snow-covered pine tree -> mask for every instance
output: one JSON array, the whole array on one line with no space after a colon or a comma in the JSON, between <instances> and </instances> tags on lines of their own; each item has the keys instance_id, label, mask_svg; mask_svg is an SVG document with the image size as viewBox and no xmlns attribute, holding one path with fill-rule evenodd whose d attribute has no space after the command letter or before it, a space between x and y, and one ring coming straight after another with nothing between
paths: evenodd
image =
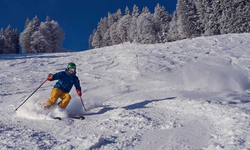
<instances>
[{"instance_id":1,"label":"snow-covered pine tree","mask_svg":"<svg viewBox=\"0 0 250 150\"><path fill-rule=\"evenodd\" d=\"M205 26L208 22L209 16L209 12L210 14L212 10L211 9L211 2L207 0L194 0L194 2L197 12L198 18L199 16L199 21L200 25L201 35L204 35L205 30Z\"/></svg>"},{"instance_id":2,"label":"snow-covered pine tree","mask_svg":"<svg viewBox=\"0 0 250 150\"><path fill-rule=\"evenodd\" d=\"M131 15L131 13L128 7L129 6L126 6L125 11L125 15Z\"/></svg>"},{"instance_id":3,"label":"snow-covered pine tree","mask_svg":"<svg viewBox=\"0 0 250 150\"><path fill-rule=\"evenodd\" d=\"M105 16L104 18L100 20L99 27L99 28L101 35L102 38L101 47L107 46L109 45L109 41L108 40L110 39L109 35L110 34L106 32L109 32L108 28L109 30L108 20Z\"/></svg>"},{"instance_id":4,"label":"snow-covered pine tree","mask_svg":"<svg viewBox=\"0 0 250 150\"><path fill-rule=\"evenodd\" d=\"M12 37L12 41L14 49L13 49L12 53L20 54L19 53L20 50L19 45L19 34L17 29L15 29L11 32L13 32Z\"/></svg>"},{"instance_id":5,"label":"snow-covered pine tree","mask_svg":"<svg viewBox=\"0 0 250 150\"><path fill-rule=\"evenodd\" d=\"M119 22L117 21L122 18L123 15L121 9L118 9L116 13L114 14L115 18L115 22Z\"/></svg>"},{"instance_id":6,"label":"snow-covered pine tree","mask_svg":"<svg viewBox=\"0 0 250 150\"><path fill-rule=\"evenodd\" d=\"M30 21L29 17L28 19L27 17L25 24L24 29L27 27Z\"/></svg>"},{"instance_id":7,"label":"snow-covered pine tree","mask_svg":"<svg viewBox=\"0 0 250 150\"><path fill-rule=\"evenodd\" d=\"M144 44L152 44L156 42L156 31L154 29L154 25L153 16L152 14L148 12L149 13L143 13L138 17L137 22L137 27L138 35L139 39L138 37L138 42Z\"/></svg>"},{"instance_id":8,"label":"snow-covered pine tree","mask_svg":"<svg viewBox=\"0 0 250 150\"><path fill-rule=\"evenodd\" d=\"M34 53L44 53L46 52L46 48L50 46L49 45L46 39L40 31L39 29L38 31L37 31L34 33L33 34L31 37L33 40L31 42L31 52Z\"/></svg>"},{"instance_id":9,"label":"snow-covered pine tree","mask_svg":"<svg viewBox=\"0 0 250 150\"><path fill-rule=\"evenodd\" d=\"M235 0L220 0L222 11L222 13L220 23L220 30L221 34L234 33L239 33L248 32L250 29L250 23L249 25L250 19L250 1L242 0L243 1Z\"/></svg>"},{"instance_id":10,"label":"snow-covered pine tree","mask_svg":"<svg viewBox=\"0 0 250 150\"><path fill-rule=\"evenodd\" d=\"M170 26L168 32L167 37L167 41L175 41L180 39L180 35L178 29L179 28L177 23L178 19L178 17L176 11L174 11L172 15L172 19L169 25Z\"/></svg>"},{"instance_id":11,"label":"snow-covered pine tree","mask_svg":"<svg viewBox=\"0 0 250 150\"><path fill-rule=\"evenodd\" d=\"M108 13L108 27L110 28L116 21L114 15L109 12Z\"/></svg>"},{"instance_id":12,"label":"snow-covered pine tree","mask_svg":"<svg viewBox=\"0 0 250 150\"><path fill-rule=\"evenodd\" d=\"M178 19L177 18L178 30L181 39L197 37L198 36L201 34L199 22L199 18L194 4L193 0L178 0L177 2L177 6L176 10Z\"/></svg>"},{"instance_id":13,"label":"snow-covered pine tree","mask_svg":"<svg viewBox=\"0 0 250 150\"><path fill-rule=\"evenodd\" d=\"M37 43L38 39L37 40L38 36L37 35L41 35L39 29L40 31L40 22L37 16L35 16L32 21L30 35L31 35L30 38L30 49L29 47L30 52L28 53L39 53L39 50L34 49L37 47L40 47L35 44L40 44L38 41ZM36 32L37 32L35 36L32 35ZM27 27L29 28L29 24ZM39 31L39 34L38 33Z\"/></svg>"},{"instance_id":14,"label":"snow-covered pine tree","mask_svg":"<svg viewBox=\"0 0 250 150\"><path fill-rule=\"evenodd\" d=\"M52 35L52 52L60 52L63 42L65 38L65 34L63 30L58 23L59 22L57 22L53 20L51 21L52 29L52 33L51 31Z\"/></svg>"},{"instance_id":15,"label":"snow-covered pine tree","mask_svg":"<svg viewBox=\"0 0 250 150\"><path fill-rule=\"evenodd\" d=\"M220 29L220 23L223 10L222 9L220 0L213 1L205 0L203 4L204 5L205 5L206 10L206 14L203 19L206 21L203 23L204 29L204 35L207 36L215 35L219 35L221 34Z\"/></svg>"},{"instance_id":16,"label":"snow-covered pine tree","mask_svg":"<svg viewBox=\"0 0 250 150\"><path fill-rule=\"evenodd\" d=\"M4 30L5 29L1 28L0 37L0 54L3 54L4 52L4 43L5 45L4 36Z\"/></svg>"},{"instance_id":17,"label":"snow-covered pine tree","mask_svg":"<svg viewBox=\"0 0 250 150\"><path fill-rule=\"evenodd\" d=\"M12 40L13 33L11 27L11 25L7 25L9 26L5 29L4 36L4 42L5 40L4 49L5 50L4 53L8 53L6 54L11 53L13 52L15 47Z\"/></svg>"},{"instance_id":18,"label":"snow-covered pine tree","mask_svg":"<svg viewBox=\"0 0 250 150\"><path fill-rule=\"evenodd\" d=\"M48 53L52 53L53 51L53 34L52 36L53 32L53 28L49 15L48 17L47 15L46 20L45 22L41 22L40 27L40 31L43 36L43 38L48 42L44 42L47 44L45 46L42 47L44 47L46 52ZM47 45L47 48L46 46Z\"/></svg>"},{"instance_id":19,"label":"snow-covered pine tree","mask_svg":"<svg viewBox=\"0 0 250 150\"><path fill-rule=\"evenodd\" d=\"M159 43L163 43L167 41L167 33L169 29L169 24L171 20L171 18L169 14L165 9L165 7L161 6L160 6L159 2L155 8L155 11L153 17L154 24L155 28L154 28L156 32L156 42Z\"/></svg>"},{"instance_id":20,"label":"snow-covered pine tree","mask_svg":"<svg viewBox=\"0 0 250 150\"><path fill-rule=\"evenodd\" d=\"M110 43L110 41L104 41L107 40L111 38L107 36L109 36L109 33L106 34L106 32L111 32L108 30L109 28L108 20L105 16L104 18L101 18L100 22L98 24L96 33L94 35L93 39L92 44L94 48L98 48L109 45ZM105 39L104 37L105 34Z\"/></svg>"},{"instance_id":21,"label":"snow-covered pine tree","mask_svg":"<svg viewBox=\"0 0 250 150\"><path fill-rule=\"evenodd\" d=\"M220 17L220 23L219 21L220 27L219 25L220 33L222 34L226 34L230 33L230 27L233 26L233 22L238 20L233 18L237 18L239 16L236 16L236 12L235 8L232 7L233 3L232 1L234 0L226 0L228 1L222 0L217 0L220 1L220 6L222 11L222 15ZM235 28L235 27L236 26L232 27Z\"/></svg>"},{"instance_id":22,"label":"snow-covered pine tree","mask_svg":"<svg viewBox=\"0 0 250 150\"><path fill-rule=\"evenodd\" d=\"M250 1L242 1L234 0L233 9L234 7L236 11L237 21L232 20L231 22L233 22L230 31L231 31L239 33L243 33L245 32L250 33ZM234 30L235 28L235 31Z\"/></svg>"},{"instance_id":23,"label":"snow-covered pine tree","mask_svg":"<svg viewBox=\"0 0 250 150\"><path fill-rule=\"evenodd\" d=\"M143 14L151 13L149 9L147 8L149 7L143 7L142 11L142 15Z\"/></svg>"},{"instance_id":24,"label":"snow-covered pine tree","mask_svg":"<svg viewBox=\"0 0 250 150\"><path fill-rule=\"evenodd\" d=\"M31 48L31 44L34 39L31 38L34 33L39 30L40 26L40 22L37 16L35 16L32 21L30 21L25 29L20 35L20 45L21 43L23 53L37 53L37 51L32 51ZM37 37L38 36L33 36L33 38ZM33 47L35 47L34 45Z\"/></svg>"},{"instance_id":25,"label":"snow-covered pine tree","mask_svg":"<svg viewBox=\"0 0 250 150\"><path fill-rule=\"evenodd\" d=\"M134 4L133 8L131 21L129 33L130 40L131 44L132 42L136 42L138 38L137 29L137 20L140 14L139 8L135 5Z\"/></svg>"},{"instance_id":26,"label":"snow-covered pine tree","mask_svg":"<svg viewBox=\"0 0 250 150\"><path fill-rule=\"evenodd\" d=\"M111 26L110 31L110 35L112 43L112 45L120 44L122 42L120 38L119 34L117 30L118 23L116 22Z\"/></svg>"},{"instance_id":27,"label":"snow-covered pine tree","mask_svg":"<svg viewBox=\"0 0 250 150\"><path fill-rule=\"evenodd\" d=\"M89 45L89 49L94 49L94 46L92 44L94 35L96 31L95 28L92 33L89 37L88 43Z\"/></svg>"},{"instance_id":28,"label":"snow-covered pine tree","mask_svg":"<svg viewBox=\"0 0 250 150\"><path fill-rule=\"evenodd\" d=\"M117 23L118 18L114 16L116 15L112 14L109 12L108 14L107 23L107 27L106 31L103 36L102 39L103 39L103 43L102 46L111 46L112 44L112 42L110 34L111 27L116 21Z\"/></svg>"},{"instance_id":29,"label":"snow-covered pine tree","mask_svg":"<svg viewBox=\"0 0 250 150\"><path fill-rule=\"evenodd\" d=\"M29 53L30 51L30 42L31 30L32 22L29 22L27 26L25 25L26 27L22 33L20 33L20 37L19 41L21 46L22 46L22 53Z\"/></svg>"},{"instance_id":30,"label":"snow-covered pine tree","mask_svg":"<svg viewBox=\"0 0 250 150\"><path fill-rule=\"evenodd\" d=\"M47 52L48 53L52 53L53 51L53 43L52 38L53 40L52 29L52 25L50 21L45 21L47 22L41 22L40 27L40 28L39 32L33 33L37 35L32 35L36 38L38 38L40 39L36 41L40 44L44 44L45 45L40 45L38 52L38 53L42 52L43 53ZM44 50L41 50L41 48L44 48ZM40 36L42 37L39 37Z\"/></svg>"},{"instance_id":31,"label":"snow-covered pine tree","mask_svg":"<svg viewBox=\"0 0 250 150\"><path fill-rule=\"evenodd\" d=\"M118 35L119 35L122 42L126 42L130 41L129 30L130 30L131 20L132 19L129 8L127 6L125 10L125 15L118 21L117 32L118 30Z\"/></svg>"},{"instance_id":32,"label":"snow-covered pine tree","mask_svg":"<svg viewBox=\"0 0 250 150\"><path fill-rule=\"evenodd\" d=\"M231 21L228 23L232 23L229 30L234 33L243 33L245 32L250 33L250 1L244 1L234 0L234 2L232 6L235 10L236 11L236 15L237 17L233 17ZM237 20L233 20L236 19L237 18ZM232 13L234 12L233 10Z\"/></svg>"},{"instance_id":33,"label":"snow-covered pine tree","mask_svg":"<svg viewBox=\"0 0 250 150\"><path fill-rule=\"evenodd\" d=\"M98 27L93 37L93 39L92 44L93 48L100 48L102 45L102 38L101 33L99 28Z\"/></svg>"},{"instance_id":34,"label":"snow-covered pine tree","mask_svg":"<svg viewBox=\"0 0 250 150\"><path fill-rule=\"evenodd\" d=\"M118 23L119 21L122 17L122 13L121 9L118 9L116 13L113 14L114 20L114 21L113 25L109 28L110 30L109 29L110 35L109 33L112 43L112 45L114 45L122 43L122 39L121 41L120 37L117 27L118 29Z\"/></svg>"},{"instance_id":35,"label":"snow-covered pine tree","mask_svg":"<svg viewBox=\"0 0 250 150\"><path fill-rule=\"evenodd\" d=\"M105 46L111 46L112 44L112 42L110 34L110 29L109 27L103 36L103 42L102 47Z\"/></svg>"},{"instance_id":36,"label":"snow-covered pine tree","mask_svg":"<svg viewBox=\"0 0 250 150\"><path fill-rule=\"evenodd\" d=\"M139 8L134 4L132 14L133 17L137 17L138 18L140 14Z\"/></svg>"}]
</instances>

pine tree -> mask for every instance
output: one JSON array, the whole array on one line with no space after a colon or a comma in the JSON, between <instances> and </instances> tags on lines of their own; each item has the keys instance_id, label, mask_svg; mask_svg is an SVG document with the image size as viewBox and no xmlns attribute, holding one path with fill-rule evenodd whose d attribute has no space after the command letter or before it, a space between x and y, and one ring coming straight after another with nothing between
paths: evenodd
<instances>
[{"instance_id":1,"label":"pine tree","mask_svg":"<svg viewBox=\"0 0 250 150\"><path fill-rule=\"evenodd\" d=\"M223 10L222 11L221 2L219 0L215 0L217 1L205 2L209 4L206 4L207 8L207 12L208 12L205 17L205 22L206 20L204 27L204 35L209 35L207 36L215 35L219 35L221 34L220 27L220 23Z\"/></svg>"},{"instance_id":2,"label":"pine tree","mask_svg":"<svg viewBox=\"0 0 250 150\"><path fill-rule=\"evenodd\" d=\"M51 21L52 27L52 52L60 52L62 45L63 42L65 38L65 34L63 30L58 23L59 22L57 22L53 20Z\"/></svg>"},{"instance_id":3,"label":"pine tree","mask_svg":"<svg viewBox=\"0 0 250 150\"><path fill-rule=\"evenodd\" d=\"M109 30L108 28L106 32L103 36L103 42L102 47L105 46L111 46L112 44L112 42L110 34L110 27Z\"/></svg>"},{"instance_id":4,"label":"pine tree","mask_svg":"<svg viewBox=\"0 0 250 150\"><path fill-rule=\"evenodd\" d=\"M28 19L27 17L24 28L25 30L28 25L30 21L29 17Z\"/></svg>"},{"instance_id":5,"label":"pine tree","mask_svg":"<svg viewBox=\"0 0 250 150\"><path fill-rule=\"evenodd\" d=\"M169 25L169 28L167 36L167 41L175 41L180 39L179 29L178 31L179 26L177 22L178 21L178 17L176 11L174 11L172 17L172 19Z\"/></svg>"},{"instance_id":6,"label":"pine tree","mask_svg":"<svg viewBox=\"0 0 250 150\"><path fill-rule=\"evenodd\" d=\"M45 52L50 53L55 52L55 50L53 50L53 26L50 20L50 17L48 16L47 15L46 20L45 22L41 22L40 27L40 29L39 30L42 35L41 39L47 40L45 41L47 42L43 42L45 45L41 47L45 48ZM39 35L38 32L37 35Z\"/></svg>"},{"instance_id":7,"label":"pine tree","mask_svg":"<svg viewBox=\"0 0 250 150\"><path fill-rule=\"evenodd\" d=\"M140 15L137 20L137 25L138 35L139 39L138 37L138 42L144 44L152 44L156 42L156 33L154 29L154 25L153 16L151 13L144 13Z\"/></svg>"},{"instance_id":8,"label":"pine tree","mask_svg":"<svg viewBox=\"0 0 250 150\"><path fill-rule=\"evenodd\" d=\"M122 39L121 41L119 34L117 30L118 23L116 22L111 26L110 31L110 35L112 43L112 45L114 45L122 43Z\"/></svg>"},{"instance_id":9,"label":"pine tree","mask_svg":"<svg viewBox=\"0 0 250 150\"><path fill-rule=\"evenodd\" d=\"M232 0L228 1L222 0L221 3L222 13L220 23L220 28L221 34L234 33L241 33L249 31L250 29L249 20L250 22L250 1L244 1Z\"/></svg>"},{"instance_id":10,"label":"pine tree","mask_svg":"<svg viewBox=\"0 0 250 150\"><path fill-rule=\"evenodd\" d=\"M12 53L14 48L15 48L12 42L12 32L11 25L9 25L6 29L4 33L4 41L5 39L4 50L5 50L4 53Z\"/></svg>"},{"instance_id":11,"label":"pine tree","mask_svg":"<svg viewBox=\"0 0 250 150\"><path fill-rule=\"evenodd\" d=\"M38 45L35 44L41 44L38 42L37 41L38 36L37 35L40 35L40 30L39 32L40 28L40 22L37 16L36 15L33 19L32 24L30 42L30 53L38 53L39 51L39 50L34 48L39 47ZM36 35L33 34L35 34L35 33L36 31Z\"/></svg>"},{"instance_id":12,"label":"pine tree","mask_svg":"<svg viewBox=\"0 0 250 150\"><path fill-rule=\"evenodd\" d=\"M116 22L120 19L121 19L123 15L121 9L118 9L116 13L114 14L116 19L116 21L114 22Z\"/></svg>"},{"instance_id":13,"label":"pine tree","mask_svg":"<svg viewBox=\"0 0 250 150\"><path fill-rule=\"evenodd\" d=\"M102 38L100 29L98 28L95 33L93 37L93 39L92 44L93 48L100 48L102 45Z\"/></svg>"},{"instance_id":14,"label":"pine tree","mask_svg":"<svg viewBox=\"0 0 250 150\"><path fill-rule=\"evenodd\" d=\"M130 41L129 31L130 29L131 22L131 18L132 18L130 14L130 11L127 6L125 12L126 15L125 15L119 20L117 28L118 34L119 35L122 42L126 42Z\"/></svg>"},{"instance_id":15,"label":"pine tree","mask_svg":"<svg viewBox=\"0 0 250 150\"><path fill-rule=\"evenodd\" d=\"M207 0L194 0L194 2L197 12L198 18L199 16L199 20L201 35L204 35L205 30L205 26L208 22L208 17L209 19L208 15L211 11L211 3Z\"/></svg>"},{"instance_id":16,"label":"pine tree","mask_svg":"<svg viewBox=\"0 0 250 150\"><path fill-rule=\"evenodd\" d=\"M53 40L52 29L53 31L52 25L50 21L46 20L46 22L41 22L39 32L37 32L33 34L34 38L39 38L36 40L37 44L43 44L45 45L35 46L39 48L38 53L40 52L45 53L45 52L50 53L54 52L53 51L53 43L52 38ZM41 48L44 48L44 50L41 50ZM34 35L35 34L37 35Z\"/></svg>"},{"instance_id":17,"label":"pine tree","mask_svg":"<svg viewBox=\"0 0 250 150\"><path fill-rule=\"evenodd\" d=\"M137 24L137 20L140 14L139 8L135 5L134 5L132 13L131 24L130 23L129 38L131 43L134 42L136 42L138 39Z\"/></svg>"},{"instance_id":18,"label":"pine tree","mask_svg":"<svg viewBox=\"0 0 250 150\"><path fill-rule=\"evenodd\" d=\"M33 41L36 39L33 39L35 36L32 37L32 36L35 32L39 30L40 26L40 22L38 18L36 17L38 16L35 16L32 21L30 21L25 29L20 35L20 43L22 47L23 53L35 53L38 51L32 51L31 47L32 40ZM32 47L36 47L37 46L32 46Z\"/></svg>"},{"instance_id":19,"label":"pine tree","mask_svg":"<svg viewBox=\"0 0 250 150\"><path fill-rule=\"evenodd\" d=\"M31 42L31 52L34 53L44 53L46 52L46 48L50 45L47 42L46 38L43 35L40 31L41 30L36 31L31 37L33 40Z\"/></svg>"},{"instance_id":20,"label":"pine tree","mask_svg":"<svg viewBox=\"0 0 250 150\"><path fill-rule=\"evenodd\" d=\"M132 17L137 17L138 18L140 14L139 8L135 5L133 6Z\"/></svg>"},{"instance_id":21,"label":"pine tree","mask_svg":"<svg viewBox=\"0 0 250 150\"><path fill-rule=\"evenodd\" d=\"M94 48L93 44L92 46L93 40L94 35L96 31L95 28L92 33L89 37L88 43L89 45L89 49L94 49Z\"/></svg>"},{"instance_id":22,"label":"pine tree","mask_svg":"<svg viewBox=\"0 0 250 150\"><path fill-rule=\"evenodd\" d=\"M219 0L215 1L207 0L195 0L195 4L197 9L197 12L201 21L201 25L204 35L215 35L231 33L236 33L249 32L250 30L249 24L250 18L250 3L249 1L227 0Z\"/></svg>"},{"instance_id":23,"label":"pine tree","mask_svg":"<svg viewBox=\"0 0 250 150\"><path fill-rule=\"evenodd\" d=\"M155 8L155 11L153 16L154 26L155 26L154 28L156 32L157 35L156 36L157 43L162 43L167 41L167 33L169 29L169 24L171 20L171 17L170 16L163 6L160 6L159 2Z\"/></svg>"},{"instance_id":24,"label":"pine tree","mask_svg":"<svg viewBox=\"0 0 250 150\"><path fill-rule=\"evenodd\" d=\"M232 17L234 18L228 23L232 23L232 25L230 31L234 33L242 33L246 32L249 33L250 31L250 1L239 1L235 0L234 3L233 8L235 8L237 17L237 21L236 19L235 21L236 17Z\"/></svg>"},{"instance_id":25,"label":"pine tree","mask_svg":"<svg viewBox=\"0 0 250 150\"><path fill-rule=\"evenodd\" d=\"M177 3L177 14L178 18L177 23L179 28L178 28L180 35L180 37L181 39L190 38L196 37L201 35L201 32L199 23L199 19L196 8L194 4L193 0L178 0Z\"/></svg>"},{"instance_id":26,"label":"pine tree","mask_svg":"<svg viewBox=\"0 0 250 150\"><path fill-rule=\"evenodd\" d=\"M125 15L131 15L130 12L129 8L127 7L129 6L126 6L125 11Z\"/></svg>"},{"instance_id":27,"label":"pine tree","mask_svg":"<svg viewBox=\"0 0 250 150\"><path fill-rule=\"evenodd\" d=\"M106 32L110 32L107 30L109 29L108 22L107 18L105 16L103 19L102 17L99 23L99 26L98 27L102 38L100 39L102 39L101 46L102 47L109 45L108 44L108 42L104 40L106 40L110 37L107 37L110 35ZM105 39L104 37L105 35Z\"/></svg>"},{"instance_id":28,"label":"pine tree","mask_svg":"<svg viewBox=\"0 0 250 150\"><path fill-rule=\"evenodd\" d=\"M19 46L19 34L17 29L15 29L14 31L13 29L12 39L13 47L14 45L13 53L19 54L20 49Z\"/></svg>"},{"instance_id":29,"label":"pine tree","mask_svg":"<svg viewBox=\"0 0 250 150\"><path fill-rule=\"evenodd\" d=\"M142 14L145 14L150 13L150 9L149 11L148 7L143 7Z\"/></svg>"},{"instance_id":30,"label":"pine tree","mask_svg":"<svg viewBox=\"0 0 250 150\"><path fill-rule=\"evenodd\" d=\"M1 28L0 37L0 54L3 54L4 53L4 49L5 45L4 47L5 42L4 37L4 30L5 29Z\"/></svg>"},{"instance_id":31,"label":"pine tree","mask_svg":"<svg viewBox=\"0 0 250 150\"><path fill-rule=\"evenodd\" d=\"M114 15L109 12L108 15L108 27L110 28L116 21Z\"/></svg>"}]
</instances>

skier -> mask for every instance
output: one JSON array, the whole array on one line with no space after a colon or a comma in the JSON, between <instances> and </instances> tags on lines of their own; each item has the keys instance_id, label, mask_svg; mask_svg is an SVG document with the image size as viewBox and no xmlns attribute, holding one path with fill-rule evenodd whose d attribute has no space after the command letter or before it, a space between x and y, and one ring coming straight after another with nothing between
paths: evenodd
<instances>
[{"instance_id":1,"label":"skier","mask_svg":"<svg viewBox=\"0 0 250 150\"><path fill-rule=\"evenodd\" d=\"M80 84L80 82L77 76L76 75L76 65L72 62L67 65L67 69L65 71L59 72L55 74L54 75L50 73L47 77L48 82L49 81L58 80L53 89L51 93L50 99L43 103L42 102L42 107L45 108L50 108L50 107L55 105L58 99L58 98L62 99L58 104L60 108L65 109L69 103L71 99L71 97L69 93L70 92L73 85L75 86L77 94L80 96L82 95Z\"/></svg>"}]
</instances>

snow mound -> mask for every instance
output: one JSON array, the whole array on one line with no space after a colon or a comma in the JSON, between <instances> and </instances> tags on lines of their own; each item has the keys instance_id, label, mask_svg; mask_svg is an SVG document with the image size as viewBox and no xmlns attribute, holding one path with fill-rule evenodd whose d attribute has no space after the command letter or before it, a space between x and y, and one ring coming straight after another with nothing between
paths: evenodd
<instances>
[{"instance_id":1,"label":"snow mound","mask_svg":"<svg viewBox=\"0 0 250 150\"><path fill-rule=\"evenodd\" d=\"M185 87L188 88L207 90L207 91L216 92L231 91L242 92L249 88L250 88L250 84L247 76L244 71L239 69L235 69L230 65L226 65L220 66L208 64L200 62L194 62L188 64L181 69L180 74L180 78L183 82Z\"/></svg>"}]
</instances>

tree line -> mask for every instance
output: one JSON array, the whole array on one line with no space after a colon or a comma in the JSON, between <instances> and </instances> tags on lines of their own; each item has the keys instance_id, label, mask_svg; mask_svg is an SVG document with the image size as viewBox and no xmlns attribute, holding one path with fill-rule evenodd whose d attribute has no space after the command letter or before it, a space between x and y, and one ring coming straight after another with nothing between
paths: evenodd
<instances>
[{"instance_id":1,"label":"tree line","mask_svg":"<svg viewBox=\"0 0 250 150\"><path fill-rule=\"evenodd\" d=\"M64 39L64 32L57 22L53 20L51 21L50 22L50 18L48 15L45 22L40 22L37 16L31 20L27 19L25 25L25 29L20 35L20 43L22 47L22 51L25 53L51 53L60 51L61 46Z\"/></svg>"},{"instance_id":2,"label":"tree line","mask_svg":"<svg viewBox=\"0 0 250 150\"><path fill-rule=\"evenodd\" d=\"M1 28L0 37L0 54L17 53L18 55L19 51L19 34L17 29L12 29L11 26L10 24L4 31L4 28Z\"/></svg>"},{"instance_id":3,"label":"tree line","mask_svg":"<svg viewBox=\"0 0 250 150\"><path fill-rule=\"evenodd\" d=\"M20 53L20 44L22 47L22 53L49 53L58 52L62 49L61 48L64 38L64 32L58 23L54 20L50 21L50 17L48 15L45 22L40 22L37 16L35 16L31 21L29 18L27 19L24 27L24 31L19 35L18 30L16 29L11 29L11 28L10 24L5 30L2 28L0 34L0 54L19 53Z\"/></svg>"},{"instance_id":4,"label":"tree line","mask_svg":"<svg viewBox=\"0 0 250 150\"><path fill-rule=\"evenodd\" d=\"M154 13L151 13L147 7L144 7L141 12L135 4L131 13L127 6L123 16L121 9L114 13L108 13L108 16L101 19L97 26L97 27L89 37L89 47L90 49L119 44L125 42L132 42L145 44L162 43L184 39L202 36L220 35L221 34L250 32L250 0L215 0L217 1L209 0L177 0L176 10L171 15L166 11L164 7L159 4L154 8Z\"/></svg>"}]
</instances>

